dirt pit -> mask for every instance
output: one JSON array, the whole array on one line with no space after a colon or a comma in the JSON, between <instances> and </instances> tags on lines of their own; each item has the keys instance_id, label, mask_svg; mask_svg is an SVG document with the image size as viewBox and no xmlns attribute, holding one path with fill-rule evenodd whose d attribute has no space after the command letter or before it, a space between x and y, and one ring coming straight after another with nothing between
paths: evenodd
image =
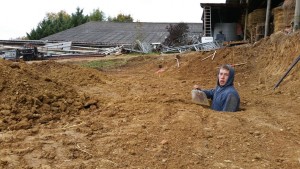
<instances>
[{"instance_id":1,"label":"dirt pit","mask_svg":"<svg viewBox=\"0 0 300 169\"><path fill-rule=\"evenodd\" d=\"M60 63L55 61L34 63L15 63L8 61L0 61L1 66L0 91L1 100L0 111L0 168L99 168L245 168L277 168L283 169L300 168L300 103L299 80L300 62L295 66L277 89L273 90L274 86L283 75L293 61L300 53L300 32L288 35L277 33L254 44L223 48L216 51L214 58L203 59L215 52L192 52L180 54L179 66L175 58L177 54L145 55L134 57L123 56L118 59L125 59L127 64L121 67L99 71L94 69L83 68L74 64L74 59ZM216 112L207 107L202 107L191 102L191 89L194 84L199 84L203 89L213 88L216 83L216 75L217 67L224 63L236 65L235 86L241 95L241 111L234 113Z\"/></svg>"}]
</instances>

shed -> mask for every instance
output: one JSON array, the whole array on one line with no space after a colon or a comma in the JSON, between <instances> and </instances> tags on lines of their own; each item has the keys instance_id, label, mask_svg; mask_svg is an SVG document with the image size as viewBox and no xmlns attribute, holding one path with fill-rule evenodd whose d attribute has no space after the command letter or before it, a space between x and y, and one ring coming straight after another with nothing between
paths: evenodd
<instances>
[{"instance_id":1,"label":"shed","mask_svg":"<svg viewBox=\"0 0 300 169\"><path fill-rule=\"evenodd\" d=\"M258 30L263 30L256 34L260 35L264 33L264 27L266 15L266 11L267 5L268 0L226 0L226 3L200 3L200 5L203 9L202 22L203 20L203 36L210 36L215 38L219 31L222 31L225 35L227 41L233 41L240 40L248 38L251 39L253 32L251 32L252 27L256 27L258 25L264 26ZM282 5L284 0L272 0L271 5L272 9L281 5ZM259 18L257 23L249 25L249 14L254 13L251 18ZM274 18L270 17L270 22L272 22ZM271 30L272 33L272 28L268 28Z\"/></svg>"}]
</instances>

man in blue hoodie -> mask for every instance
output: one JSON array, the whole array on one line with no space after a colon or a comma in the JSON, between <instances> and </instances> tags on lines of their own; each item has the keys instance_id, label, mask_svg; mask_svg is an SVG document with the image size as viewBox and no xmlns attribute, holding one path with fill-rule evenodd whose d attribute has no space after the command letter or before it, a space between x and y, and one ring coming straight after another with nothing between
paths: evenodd
<instances>
[{"instance_id":1,"label":"man in blue hoodie","mask_svg":"<svg viewBox=\"0 0 300 169\"><path fill-rule=\"evenodd\" d=\"M237 91L234 87L233 85L234 77L234 69L229 65L222 65L219 70L218 75L217 85L216 88L209 90L201 90L198 85L194 85L194 90L191 92L198 92L199 90L205 93L207 97L207 98L212 100L212 103L211 108L214 110L218 111L235 112L239 110L240 103L240 99L239 95Z\"/></svg>"}]
</instances>

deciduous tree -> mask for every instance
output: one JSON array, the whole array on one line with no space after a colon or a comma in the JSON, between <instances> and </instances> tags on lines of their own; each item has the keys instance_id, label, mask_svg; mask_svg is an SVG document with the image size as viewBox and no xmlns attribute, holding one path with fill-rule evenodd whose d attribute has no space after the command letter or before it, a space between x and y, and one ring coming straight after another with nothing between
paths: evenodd
<instances>
[{"instance_id":1,"label":"deciduous tree","mask_svg":"<svg viewBox=\"0 0 300 169\"><path fill-rule=\"evenodd\" d=\"M128 15L122 14L118 14L117 17L111 18L112 17L107 18L110 19L107 21L116 22L133 22L133 19L130 14Z\"/></svg>"},{"instance_id":2,"label":"deciduous tree","mask_svg":"<svg viewBox=\"0 0 300 169\"><path fill-rule=\"evenodd\" d=\"M176 46L185 45L185 44L187 40L187 33L189 32L189 28L187 24L182 22L183 23L174 24L176 25L171 24L166 27L167 31L168 29L169 34L168 36L163 43L164 45L171 46Z\"/></svg>"},{"instance_id":3,"label":"deciduous tree","mask_svg":"<svg viewBox=\"0 0 300 169\"><path fill-rule=\"evenodd\" d=\"M105 20L105 16L103 11L101 11L98 9L94 10L93 11L90 15L89 18L90 21L104 21Z\"/></svg>"},{"instance_id":4,"label":"deciduous tree","mask_svg":"<svg viewBox=\"0 0 300 169\"><path fill-rule=\"evenodd\" d=\"M61 11L57 13L47 13L45 18L39 23L36 29L32 29L30 33L27 33L27 38L31 40L37 40L50 35L67 29L70 28L70 15L68 15L65 11Z\"/></svg>"}]
</instances>

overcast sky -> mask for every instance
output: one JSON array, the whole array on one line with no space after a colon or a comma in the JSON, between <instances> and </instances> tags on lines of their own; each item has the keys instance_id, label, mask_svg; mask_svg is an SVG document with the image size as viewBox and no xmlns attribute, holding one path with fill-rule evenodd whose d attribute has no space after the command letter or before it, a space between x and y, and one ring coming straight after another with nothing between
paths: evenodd
<instances>
[{"instance_id":1,"label":"overcast sky","mask_svg":"<svg viewBox=\"0 0 300 169\"><path fill-rule=\"evenodd\" d=\"M77 7L83 10L84 14L88 15L93 12L94 9L98 9L104 12L105 16L115 17L120 13L127 15L131 15L134 21L147 22L194 22L199 23L201 22L202 10L199 3L224 3L226 0L148 0L5 0L1 1L0 18L1 23L0 26L0 40L7 40L16 38L26 36L26 33L30 33L31 30L36 28L39 22L43 20L47 13L51 12L56 13L62 10L66 11L69 14L75 13Z\"/></svg>"}]
</instances>

